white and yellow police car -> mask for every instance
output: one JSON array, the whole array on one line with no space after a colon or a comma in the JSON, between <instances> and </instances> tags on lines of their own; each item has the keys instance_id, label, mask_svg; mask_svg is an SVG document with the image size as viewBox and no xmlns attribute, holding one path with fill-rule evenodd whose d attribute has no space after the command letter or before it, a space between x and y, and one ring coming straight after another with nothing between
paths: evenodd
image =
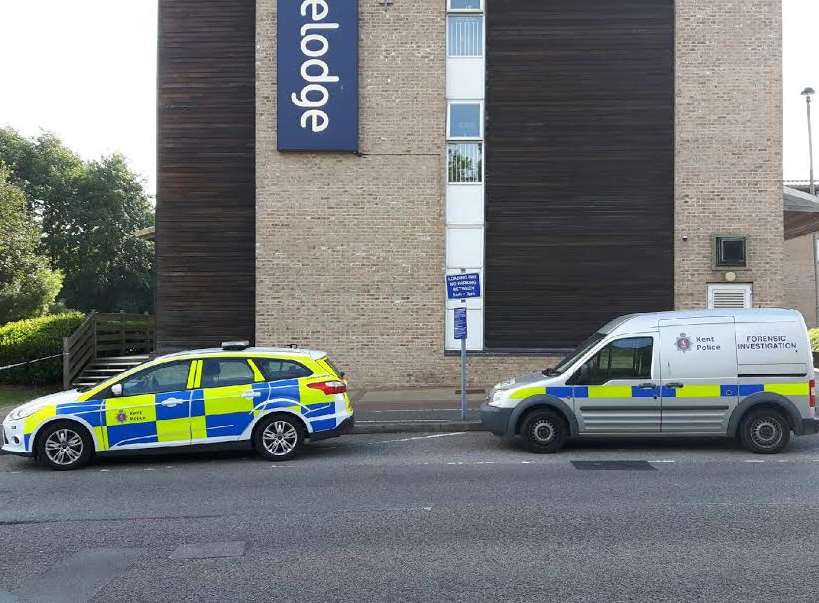
<instances>
[{"instance_id":1,"label":"white and yellow police car","mask_svg":"<svg viewBox=\"0 0 819 603\"><path fill-rule=\"evenodd\" d=\"M3 450L8 453L34 457L45 465L58 470L68 470L85 466L94 455L112 452L249 441L262 457L274 461L289 460L298 453L306 439L313 441L337 436L352 430L354 415L343 373L337 370L324 352L286 348L248 347L246 342L223 344L222 348L189 351L162 356L119 375L86 391L73 390L36 399L13 410L3 422Z\"/></svg>"}]
</instances>

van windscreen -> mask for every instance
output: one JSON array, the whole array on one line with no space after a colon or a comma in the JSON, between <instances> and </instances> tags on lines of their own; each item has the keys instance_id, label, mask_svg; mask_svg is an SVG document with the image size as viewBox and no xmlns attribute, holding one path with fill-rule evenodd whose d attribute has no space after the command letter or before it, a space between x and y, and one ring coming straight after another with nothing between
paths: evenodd
<instances>
[{"instance_id":1,"label":"van windscreen","mask_svg":"<svg viewBox=\"0 0 819 603\"><path fill-rule=\"evenodd\" d=\"M585 341L573 352L559 363L551 372L551 374L560 374L562 373L588 351L601 341L605 337L605 333L596 332Z\"/></svg>"}]
</instances>

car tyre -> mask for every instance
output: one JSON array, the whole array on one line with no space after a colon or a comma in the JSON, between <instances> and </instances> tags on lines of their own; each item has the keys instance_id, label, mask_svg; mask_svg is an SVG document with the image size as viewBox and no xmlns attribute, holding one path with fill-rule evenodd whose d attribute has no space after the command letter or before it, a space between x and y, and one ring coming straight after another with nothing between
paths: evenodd
<instances>
[{"instance_id":1,"label":"car tyre","mask_svg":"<svg viewBox=\"0 0 819 603\"><path fill-rule=\"evenodd\" d=\"M85 428L73 422L67 421L60 421L47 425L37 439L35 454L39 463L54 470L65 471L82 468L89 463L93 455L94 444L92 439Z\"/></svg>"},{"instance_id":2,"label":"car tyre","mask_svg":"<svg viewBox=\"0 0 819 603\"><path fill-rule=\"evenodd\" d=\"M277 462L289 460L298 455L305 441L305 430L301 421L295 417L284 414L275 414L262 419L254 431L253 440L254 448L266 460Z\"/></svg>"},{"instance_id":3,"label":"car tyre","mask_svg":"<svg viewBox=\"0 0 819 603\"><path fill-rule=\"evenodd\" d=\"M531 452L543 454L558 452L563 446L569 435L567 423L563 417L554 411L544 409L531 412L524 419L521 425L520 433L527 449Z\"/></svg>"},{"instance_id":4,"label":"car tyre","mask_svg":"<svg viewBox=\"0 0 819 603\"><path fill-rule=\"evenodd\" d=\"M790 426L782 414L775 410L769 409L761 409L750 413L744 417L740 427L740 442L747 450L759 454L773 454L781 452L788 444L790 440Z\"/></svg>"}]
</instances>

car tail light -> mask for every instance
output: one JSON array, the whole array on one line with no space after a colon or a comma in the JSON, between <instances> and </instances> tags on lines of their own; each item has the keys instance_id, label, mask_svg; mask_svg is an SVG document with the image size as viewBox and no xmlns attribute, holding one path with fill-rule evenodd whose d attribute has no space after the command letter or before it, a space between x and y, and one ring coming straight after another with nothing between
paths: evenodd
<instances>
[{"instance_id":1,"label":"car tail light","mask_svg":"<svg viewBox=\"0 0 819 603\"><path fill-rule=\"evenodd\" d=\"M815 379L809 381L809 406L813 409L816 405L816 383Z\"/></svg>"},{"instance_id":2,"label":"car tail light","mask_svg":"<svg viewBox=\"0 0 819 603\"><path fill-rule=\"evenodd\" d=\"M307 387L320 390L327 395L341 394L347 392L347 385L341 381L324 381L326 382L309 383Z\"/></svg>"}]
</instances>

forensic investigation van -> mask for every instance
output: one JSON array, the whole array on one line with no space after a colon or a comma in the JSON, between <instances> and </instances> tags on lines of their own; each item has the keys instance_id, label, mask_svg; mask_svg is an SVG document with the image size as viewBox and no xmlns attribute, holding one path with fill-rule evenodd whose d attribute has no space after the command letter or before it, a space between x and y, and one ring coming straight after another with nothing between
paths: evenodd
<instances>
[{"instance_id":1,"label":"forensic investigation van","mask_svg":"<svg viewBox=\"0 0 819 603\"><path fill-rule=\"evenodd\" d=\"M750 309L742 310L699 310L626 315L606 324L556 367L495 385L481 409L482 422L493 433L510 439L520 437L531 452L557 452L568 438L578 436L736 436L747 449L757 453L777 453L786 447L792 432L801 436L819 431L819 421L816 417L814 370L807 329L802 315L796 310L772 309Z\"/></svg>"}]
</instances>

